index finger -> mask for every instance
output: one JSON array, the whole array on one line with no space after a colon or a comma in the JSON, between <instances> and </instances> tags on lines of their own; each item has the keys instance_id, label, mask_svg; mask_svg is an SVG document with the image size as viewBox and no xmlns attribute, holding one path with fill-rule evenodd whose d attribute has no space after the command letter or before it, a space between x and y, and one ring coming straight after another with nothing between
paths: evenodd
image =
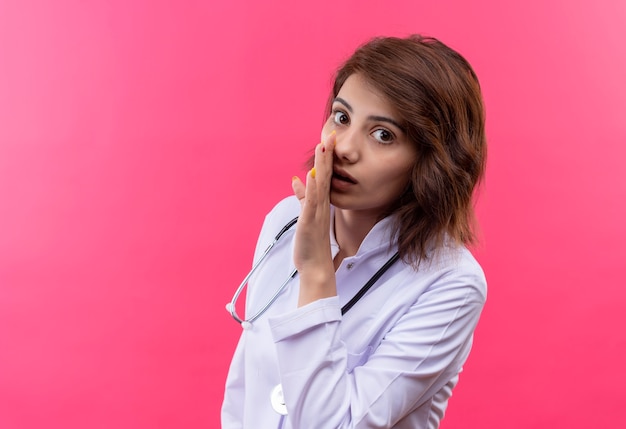
<instances>
[{"instance_id":1,"label":"index finger","mask_svg":"<svg viewBox=\"0 0 626 429\"><path fill-rule=\"evenodd\" d=\"M333 172L333 163L336 134L334 130L325 140L318 144L315 150L314 168L316 172L315 179L317 182L318 189L322 189L326 192L329 192L330 186L330 182Z\"/></svg>"}]
</instances>

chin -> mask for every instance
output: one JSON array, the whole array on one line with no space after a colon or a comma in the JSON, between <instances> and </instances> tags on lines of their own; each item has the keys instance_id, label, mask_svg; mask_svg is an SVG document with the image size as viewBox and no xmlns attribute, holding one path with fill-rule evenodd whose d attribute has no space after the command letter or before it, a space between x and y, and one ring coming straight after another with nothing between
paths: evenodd
<instances>
[{"instance_id":1,"label":"chin","mask_svg":"<svg viewBox=\"0 0 626 429\"><path fill-rule=\"evenodd\" d=\"M377 216L386 211L387 206L383 206L376 204L372 204L372 202L362 201L355 201L355 199L337 193L331 192L330 201L331 204L338 209L348 211L359 212L370 215L375 214Z\"/></svg>"},{"instance_id":2,"label":"chin","mask_svg":"<svg viewBox=\"0 0 626 429\"><path fill-rule=\"evenodd\" d=\"M340 193L331 190L330 195L330 203L337 208L344 209L350 209L349 204L347 204L346 197Z\"/></svg>"}]
</instances>

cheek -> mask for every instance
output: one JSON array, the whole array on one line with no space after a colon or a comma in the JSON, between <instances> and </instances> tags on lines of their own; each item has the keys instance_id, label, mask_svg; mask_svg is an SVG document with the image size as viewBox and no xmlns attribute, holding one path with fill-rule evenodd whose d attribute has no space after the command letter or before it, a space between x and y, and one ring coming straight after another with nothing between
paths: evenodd
<instances>
[{"instance_id":1,"label":"cheek","mask_svg":"<svg viewBox=\"0 0 626 429\"><path fill-rule=\"evenodd\" d=\"M412 165L405 165L403 166L398 166L396 171L400 171L401 173L388 178L389 182L387 183L393 184L390 193L391 193L398 197L404 192L409 185L411 180L412 170Z\"/></svg>"},{"instance_id":2,"label":"cheek","mask_svg":"<svg viewBox=\"0 0 626 429\"><path fill-rule=\"evenodd\" d=\"M334 129L334 125L333 123L330 119L328 120L327 120L323 127L321 131L321 141L326 141L331 133Z\"/></svg>"}]
</instances>

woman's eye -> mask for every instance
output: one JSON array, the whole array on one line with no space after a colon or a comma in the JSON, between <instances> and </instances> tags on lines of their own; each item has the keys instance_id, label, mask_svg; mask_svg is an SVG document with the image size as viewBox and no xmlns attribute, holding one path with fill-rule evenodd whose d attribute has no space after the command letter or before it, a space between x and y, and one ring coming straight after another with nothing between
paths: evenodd
<instances>
[{"instance_id":1,"label":"woman's eye","mask_svg":"<svg viewBox=\"0 0 626 429\"><path fill-rule=\"evenodd\" d=\"M394 138L393 134L389 131L385 129L377 129L379 130L375 130L372 134L375 139L380 143L387 144L392 142Z\"/></svg>"},{"instance_id":2,"label":"woman's eye","mask_svg":"<svg viewBox=\"0 0 626 429\"><path fill-rule=\"evenodd\" d=\"M344 112L340 111L335 111L333 114L333 119L336 124L340 124L344 125L348 123L349 123L349 119L347 115Z\"/></svg>"}]
</instances>

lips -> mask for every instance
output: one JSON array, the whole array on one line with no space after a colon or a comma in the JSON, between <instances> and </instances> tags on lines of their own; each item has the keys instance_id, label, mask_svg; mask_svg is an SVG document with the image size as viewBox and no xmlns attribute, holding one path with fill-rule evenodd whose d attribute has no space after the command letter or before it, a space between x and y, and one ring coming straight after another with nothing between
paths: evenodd
<instances>
[{"instance_id":1,"label":"lips","mask_svg":"<svg viewBox=\"0 0 626 429\"><path fill-rule=\"evenodd\" d=\"M355 179L346 172L340 169L336 168L333 171L333 178L352 184L356 184L357 182Z\"/></svg>"}]
</instances>

